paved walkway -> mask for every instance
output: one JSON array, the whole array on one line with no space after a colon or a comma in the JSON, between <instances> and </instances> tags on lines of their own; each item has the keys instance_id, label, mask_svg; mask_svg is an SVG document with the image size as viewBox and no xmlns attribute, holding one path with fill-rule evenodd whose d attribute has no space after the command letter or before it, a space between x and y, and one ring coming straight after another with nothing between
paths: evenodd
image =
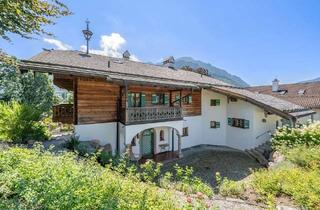
<instances>
[{"instance_id":1,"label":"paved walkway","mask_svg":"<svg viewBox=\"0 0 320 210\"><path fill-rule=\"evenodd\" d=\"M216 186L215 180L215 176L216 172L220 172L221 176L233 180L241 180L247 177L250 173L250 169L256 169L261 167L259 163L255 160L242 151L237 150L226 147L214 146L209 146L201 145L203 146L194 147L183 151L184 158L180 159L164 164L163 169L166 171L171 171L176 163L180 166L189 166L193 167L195 176L197 176L212 186Z\"/></svg>"}]
</instances>

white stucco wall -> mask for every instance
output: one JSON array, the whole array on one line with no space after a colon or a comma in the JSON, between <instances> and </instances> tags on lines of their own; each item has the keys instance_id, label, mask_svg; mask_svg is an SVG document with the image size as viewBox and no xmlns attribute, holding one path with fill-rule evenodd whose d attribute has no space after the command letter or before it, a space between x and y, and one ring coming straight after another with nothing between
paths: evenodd
<instances>
[{"instance_id":1,"label":"white stucco wall","mask_svg":"<svg viewBox=\"0 0 320 210\"><path fill-rule=\"evenodd\" d=\"M253 127L252 128L253 123L255 106L248 102L243 101L238 99L237 102L232 102L230 101L227 106L227 114L226 118L230 117L232 118L236 118L245 119L250 121L249 128L250 129L246 129L234 127L227 125L226 133L226 144L227 146L239 149L245 149L253 147L254 143L253 138L254 138Z\"/></svg>"},{"instance_id":2,"label":"white stucco wall","mask_svg":"<svg viewBox=\"0 0 320 210\"><path fill-rule=\"evenodd\" d=\"M202 129L202 117L200 116L193 116L191 117L185 117L183 123L183 127L188 127L188 136L183 136L181 146L182 144L182 149L190 147L197 145L202 144L203 140ZM177 143L177 138L175 134L175 140ZM177 149L177 145L176 144L175 149Z\"/></svg>"},{"instance_id":3,"label":"white stucco wall","mask_svg":"<svg viewBox=\"0 0 320 210\"><path fill-rule=\"evenodd\" d=\"M80 141L88 141L96 139L100 140L101 145L110 144L111 144L113 152L115 152L116 148L117 127L116 126L117 123L113 122L109 123L103 123L91 124L75 125L75 135L78 136Z\"/></svg>"},{"instance_id":4,"label":"white stucco wall","mask_svg":"<svg viewBox=\"0 0 320 210\"><path fill-rule=\"evenodd\" d=\"M226 145L226 140L227 118L227 97L224 95L218 93L212 92L214 91L203 90L202 93L202 101L201 105L202 113L202 123L201 127L202 137L201 144L218 145ZM220 122L220 128L210 128L210 121L215 121ZM211 106L210 103L211 99L220 99L220 105L218 106Z\"/></svg>"},{"instance_id":5,"label":"white stucco wall","mask_svg":"<svg viewBox=\"0 0 320 210\"><path fill-rule=\"evenodd\" d=\"M265 114L264 110L258 107L255 107L254 113L254 117L252 125L253 131L254 132L253 137L253 142L254 146L261 144L271 139L271 134L275 133L277 122L278 121L280 126L281 119L282 118L278 116L273 114ZM265 119L265 122L262 120Z\"/></svg>"},{"instance_id":6,"label":"white stucco wall","mask_svg":"<svg viewBox=\"0 0 320 210\"><path fill-rule=\"evenodd\" d=\"M125 139L125 144L130 144L132 140L132 138L136 136L139 133L147 129L153 128L170 127L175 129L181 134L182 134L183 122L183 120L178 120L180 121L168 121L164 122L148 123L144 124L130 125L124 126L122 130L121 131L125 133L121 135L123 135Z\"/></svg>"},{"instance_id":7,"label":"white stucco wall","mask_svg":"<svg viewBox=\"0 0 320 210\"><path fill-rule=\"evenodd\" d=\"M316 113L314 116L314 120L316 121L320 121L320 109L313 109Z\"/></svg>"}]
</instances>

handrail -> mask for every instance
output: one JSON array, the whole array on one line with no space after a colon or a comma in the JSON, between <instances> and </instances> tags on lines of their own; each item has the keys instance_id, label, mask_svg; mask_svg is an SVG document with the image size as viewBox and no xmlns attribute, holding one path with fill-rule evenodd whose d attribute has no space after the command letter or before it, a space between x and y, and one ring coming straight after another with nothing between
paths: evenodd
<instances>
[{"instance_id":1,"label":"handrail","mask_svg":"<svg viewBox=\"0 0 320 210\"><path fill-rule=\"evenodd\" d=\"M128 107L130 108L126 108L126 123L133 123L144 122L157 121L168 120L181 119L182 117L182 111L181 107Z\"/></svg>"},{"instance_id":2,"label":"handrail","mask_svg":"<svg viewBox=\"0 0 320 210\"><path fill-rule=\"evenodd\" d=\"M257 139L265 135L265 134L269 134L271 137L271 130L269 130L257 136L256 139Z\"/></svg>"}]
</instances>

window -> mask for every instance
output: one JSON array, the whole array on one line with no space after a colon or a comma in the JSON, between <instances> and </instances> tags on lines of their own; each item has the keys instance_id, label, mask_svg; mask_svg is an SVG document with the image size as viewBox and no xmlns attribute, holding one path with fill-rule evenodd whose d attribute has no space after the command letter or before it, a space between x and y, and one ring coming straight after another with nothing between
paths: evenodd
<instances>
[{"instance_id":1,"label":"window","mask_svg":"<svg viewBox=\"0 0 320 210\"><path fill-rule=\"evenodd\" d=\"M182 136L188 136L188 127L184 127L183 130L183 132Z\"/></svg>"},{"instance_id":2,"label":"window","mask_svg":"<svg viewBox=\"0 0 320 210\"><path fill-rule=\"evenodd\" d=\"M164 105L169 104L169 96L168 94L160 93L154 93L153 92L152 97L151 103L154 105Z\"/></svg>"},{"instance_id":3,"label":"window","mask_svg":"<svg viewBox=\"0 0 320 210\"><path fill-rule=\"evenodd\" d=\"M210 104L212 106L220 106L220 99L211 99Z\"/></svg>"},{"instance_id":4,"label":"window","mask_svg":"<svg viewBox=\"0 0 320 210\"><path fill-rule=\"evenodd\" d=\"M164 131L162 130L160 130L160 141L164 141Z\"/></svg>"},{"instance_id":5,"label":"window","mask_svg":"<svg viewBox=\"0 0 320 210\"><path fill-rule=\"evenodd\" d=\"M191 94L183 97L182 98L182 102L185 104L192 104L192 95ZM179 103L180 101L180 95L175 95L175 99L176 103Z\"/></svg>"},{"instance_id":6,"label":"window","mask_svg":"<svg viewBox=\"0 0 320 210\"><path fill-rule=\"evenodd\" d=\"M145 94L143 93L128 93L128 107L141 107L145 106Z\"/></svg>"},{"instance_id":7,"label":"window","mask_svg":"<svg viewBox=\"0 0 320 210\"><path fill-rule=\"evenodd\" d=\"M220 128L220 122L214 121L210 121L210 128Z\"/></svg>"},{"instance_id":8,"label":"window","mask_svg":"<svg viewBox=\"0 0 320 210\"><path fill-rule=\"evenodd\" d=\"M183 103L188 104L192 104L192 95L188 95L183 98Z\"/></svg>"},{"instance_id":9,"label":"window","mask_svg":"<svg viewBox=\"0 0 320 210\"><path fill-rule=\"evenodd\" d=\"M237 98L231 97L229 97L229 101L232 102L237 102Z\"/></svg>"},{"instance_id":10,"label":"window","mask_svg":"<svg viewBox=\"0 0 320 210\"><path fill-rule=\"evenodd\" d=\"M249 120L242 119L236 118L228 118L228 125L233 126L231 127L236 127L240 128L249 129Z\"/></svg>"},{"instance_id":11,"label":"window","mask_svg":"<svg viewBox=\"0 0 320 210\"><path fill-rule=\"evenodd\" d=\"M306 91L305 89L301 89L298 91L298 95L304 95Z\"/></svg>"}]
</instances>

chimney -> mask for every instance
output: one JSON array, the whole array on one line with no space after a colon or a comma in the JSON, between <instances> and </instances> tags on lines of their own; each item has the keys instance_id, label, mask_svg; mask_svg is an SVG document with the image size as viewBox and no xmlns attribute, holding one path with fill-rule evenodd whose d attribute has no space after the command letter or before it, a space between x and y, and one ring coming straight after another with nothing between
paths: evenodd
<instances>
[{"instance_id":1,"label":"chimney","mask_svg":"<svg viewBox=\"0 0 320 210\"><path fill-rule=\"evenodd\" d=\"M170 56L166 58L163 60L163 66L167 66L166 67L174 69L173 63L174 65L175 60L173 56Z\"/></svg>"},{"instance_id":2,"label":"chimney","mask_svg":"<svg viewBox=\"0 0 320 210\"><path fill-rule=\"evenodd\" d=\"M279 81L276 77L272 82L272 92L278 92L279 90Z\"/></svg>"},{"instance_id":3,"label":"chimney","mask_svg":"<svg viewBox=\"0 0 320 210\"><path fill-rule=\"evenodd\" d=\"M131 55L130 54L128 50L127 50L123 53L123 57L125 60L129 60Z\"/></svg>"}]
</instances>

